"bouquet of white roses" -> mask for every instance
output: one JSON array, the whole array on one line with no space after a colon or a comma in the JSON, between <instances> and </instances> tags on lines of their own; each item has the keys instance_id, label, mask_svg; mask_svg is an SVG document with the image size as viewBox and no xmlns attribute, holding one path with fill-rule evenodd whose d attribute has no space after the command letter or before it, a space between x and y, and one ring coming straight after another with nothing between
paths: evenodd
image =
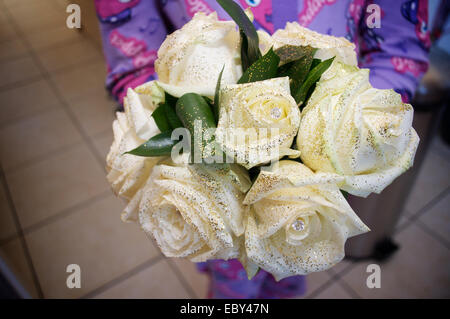
<instances>
[{"instance_id":1,"label":"bouquet of white roses","mask_svg":"<svg viewBox=\"0 0 450 319\"><path fill-rule=\"evenodd\" d=\"M113 124L114 140L107 158L108 179L115 193L129 201L122 214L122 220L138 222L144 231L155 239L164 254L169 257L185 257L195 262L217 259L239 258L250 278L261 268L273 274L277 280L290 276L325 270L343 259L346 239L369 230L350 207L341 191L364 197L373 192L378 193L412 165L419 138L411 126L413 113L411 105L402 103L400 95L391 90L378 90L369 85L369 70L357 68L354 45L345 39L319 34L293 23L271 35L254 29L251 12L245 12L232 1L219 0L234 21L219 21L215 12L209 15L199 13L179 30L168 36L159 49L155 68L159 79L128 90L124 103L125 112L119 112Z\"/></svg>"}]
</instances>

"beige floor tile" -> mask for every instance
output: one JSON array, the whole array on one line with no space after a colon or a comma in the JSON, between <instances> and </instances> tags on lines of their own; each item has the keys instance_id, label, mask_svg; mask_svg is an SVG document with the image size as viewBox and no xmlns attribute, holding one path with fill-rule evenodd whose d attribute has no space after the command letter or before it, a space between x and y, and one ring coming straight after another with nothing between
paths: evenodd
<instances>
[{"instance_id":1,"label":"beige floor tile","mask_svg":"<svg viewBox=\"0 0 450 319\"><path fill-rule=\"evenodd\" d=\"M106 91L104 86L106 75L106 68L105 63L103 60L96 63L84 65L66 72L56 74L52 76L55 84L69 103L75 99L80 98L92 93L102 94Z\"/></svg>"},{"instance_id":2,"label":"beige floor tile","mask_svg":"<svg viewBox=\"0 0 450 319\"><path fill-rule=\"evenodd\" d=\"M437 134L434 138L432 144L432 148L435 152L439 154L444 158L449 161L450 161L450 146L446 144L447 143L443 141L439 134Z\"/></svg>"},{"instance_id":3,"label":"beige floor tile","mask_svg":"<svg viewBox=\"0 0 450 319\"><path fill-rule=\"evenodd\" d=\"M15 22L23 33L41 32L49 28L59 26L66 25L67 14L63 8L56 6L49 1L40 1L40 3L35 3L27 5L16 6L8 9Z\"/></svg>"},{"instance_id":4,"label":"beige floor tile","mask_svg":"<svg viewBox=\"0 0 450 319\"><path fill-rule=\"evenodd\" d=\"M17 232L12 213L7 197L6 192L2 178L0 178L0 241L10 237L16 234Z\"/></svg>"},{"instance_id":5,"label":"beige floor tile","mask_svg":"<svg viewBox=\"0 0 450 319\"><path fill-rule=\"evenodd\" d=\"M306 276L306 285L307 289L305 294L304 297L308 297L312 294L316 292L315 291L326 283L332 278L329 272L325 271L321 272L319 272L311 273Z\"/></svg>"},{"instance_id":6,"label":"beige floor tile","mask_svg":"<svg viewBox=\"0 0 450 319\"><path fill-rule=\"evenodd\" d=\"M3 101L0 105L1 118L0 123L0 127L15 121L23 117L36 114L47 108L59 105L58 99L45 79L40 79L40 80L8 90L0 92L0 101Z\"/></svg>"},{"instance_id":7,"label":"beige floor tile","mask_svg":"<svg viewBox=\"0 0 450 319\"><path fill-rule=\"evenodd\" d=\"M184 277L189 284L196 295L197 298L206 298L208 292L209 278L207 274L202 273L197 270L195 263L183 258L172 258L172 260Z\"/></svg>"},{"instance_id":8,"label":"beige floor tile","mask_svg":"<svg viewBox=\"0 0 450 319\"><path fill-rule=\"evenodd\" d=\"M69 29L64 23L59 27L49 28L44 30L41 32L33 32L25 33L25 36L34 50L39 51L50 47L51 46L61 45L63 43L72 43L80 40L84 38L78 29Z\"/></svg>"},{"instance_id":9,"label":"beige floor tile","mask_svg":"<svg viewBox=\"0 0 450 319\"><path fill-rule=\"evenodd\" d=\"M88 135L92 136L111 130L112 132L112 123L115 118L114 113L116 102L106 95L108 94L103 89L75 100L69 103L70 107L76 115L78 119Z\"/></svg>"},{"instance_id":10,"label":"beige floor tile","mask_svg":"<svg viewBox=\"0 0 450 319\"><path fill-rule=\"evenodd\" d=\"M381 288L375 288L369 289L366 285L366 281L369 274L366 271L367 265L374 262L368 262L360 263L344 276L341 278L346 282L356 291L356 293L364 298L450 298L450 292L448 288L450 286L450 255L449 250L415 225L412 225L398 234L395 239L400 245L399 251L386 263L380 264L381 270Z\"/></svg>"},{"instance_id":11,"label":"beige floor tile","mask_svg":"<svg viewBox=\"0 0 450 319\"><path fill-rule=\"evenodd\" d=\"M108 299L111 298L157 298L161 299L170 298L189 298L188 294L171 269L166 260L162 259L155 264L110 288L110 289L96 296L96 298Z\"/></svg>"},{"instance_id":12,"label":"beige floor tile","mask_svg":"<svg viewBox=\"0 0 450 319\"><path fill-rule=\"evenodd\" d=\"M111 145L113 141L113 137L112 128L111 131L106 131L105 134L102 134L93 138L93 142L97 150L98 150L102 157L106 159L106 157L110 149Z\"/></svg>"},{"instance_id":13,"label":"beige floor tile","mask_svg":"<svg viewBox=\"0 0 450 319\"><path fill-rule=\"evenodd\" d=\"M21 58L5 61L0 64L0 87L7 85L11 85L17 82L26 80L40 75L40 71L37 66L34 62L30 56L26 56Z\"/></svg>"},{"instance_id":14,"label":"beige floor tile","mask_svg":"<svg viewBox=\"0 0 450 319\"><path fill-rule=\"evenodd\" d=\"M48 298L72 298L79 297L105 284L111 280L129 271L158 254L157 250L137 225L124 223L120 220L120 212L123 204L112 195L108 196L66 217L30 233L26 237L34 264L43 289L44 296ZM68 289L66 285L66 267L70 264L78 264L81 269L81 288Z\"/></svg>"},{"instance_id":15,"label":"beige floor tile","mask_svg":"<svg viewBox=\"0 0 450 319\"><path fill-rule=\"evenodd\" d=\"M7 40L15 39L17 38L17 34L16 32L9 21L7 17L4 13L0 11L0 45L4 46L8 44L10 42Z\"/></svg>"},{"instance_id":16,"label":"beige floor tile","mask_svg":"<svg viewBox=\"0 0 450 319\"><path fill-rule=\"evenodd\" d=\"M450 193L447 196L443 198L437 203L428 211L421 215L422 216L418 219L422 222L430 229L447 241L447 244L450 243Z\"/></svg>"},{"instance_id":17,"label":"beige floor tile","mask_svg":"<svg viewBox=\"0 0 450 319\"><path fill-rule=\"evenodd\" d=\"M412 216L407 212L405 211L406 212L402 214L404 215L401 215L397 223L396 228L397 229L399 229L406 225L406 224L410 221L408 217Z\"/></svg>"},{"instance_id":18,"label":"beige floor tile","mask_svg":"<svg viewBox=\"0 0 450 319\"><path fill-rule=\"evenodd\" d=\"M83 202L97 195L104 193L109 187L106 180L104 171L87 147L82 143L67 151L56 154L47 159L38 162L34 164L10 173L6 173L8 183L19 218L23 227L27 227Z\"/></svg>"},{"instance_id":19,"label":"beige floor tile","mask_svg":"<svg viewBox=\"0 0 450 319\"><path fill-rule=\"evenodd\" d=\"M29 265L26 259L25 253L23 249L21 244L20 239L15 239L0 247L0 256L5 262L16 277L16 278L23 287L29 293L32 298L38 298L38 294Z\"/></svg>"},{"instance_id":20,"label":"beige floor tile","mask_svg":"<svg viewBox=\"0 0 450 319\"><path fill-rule=\"evenodd\" d=\"M338 282L334 282L331 286L328 287L313 298L317 299L351 299L352 297L347 292Z\"/></svg>"},{"instance_id":21,"label":"beige floor tile","mask_svg":"<svg viewBox=\"0 0 450 319\"><path fill-rule=\"evenodd\" d=\"M70 0L56 0L56 1L58 4L59 5L64 8L66 8L66 7L70 2L71 4Z\"/></svg>"},{"instance_id":22,"label":"beige floor tile","mask_svg":"<svg viewBox=\"0 0 450 319\"><path fill-rule=\"evenodd\" d=\"M333 275L338 275L347 270L350 266L354 265L354 263L348 260L344 259L333 267L329 269L329 272Z\"/></svg>"},{"instance_id":23,"label":"beige floor tile","mask_svg":"<svg viewBox=\"0 0 450 319\"><path fill-rule=\"evenodd\" d=\"M66 45L40 51L37 53L40 60L48 72L54 72L66 67L78 65L83 65L83 63L91 61L94 59L102 60L102 56L101 52L89 41L83 38L82 40L73 42Z\"/></svg>"},{"instance_id":24,"label":"beige floor tile","mask_svg":"<svg viewBox=\"0 0 450 319\"><path fill-rule=\"evenodd\" d=\"M43 2L42 0L3 0L3 3L10 9L14 9L18 7L27 6L33 6Z\"/></svg>"},{"instance_id":25,"label":"beige floor tile","mask_svg":"<svg viewBox=\"0 0 450 319\"><path fill-rule=\"evenodd\" d=\"M75 144L83 139L62 108L54 108L37 115L26 118L13 124L0 129L0 150L2 163L6 171L24 164L46 155L65 146Z\"/></svg>"},{"instance_id":26,"label":"beige floor tile","mask_svg":"<svg viewBox=\"0 0 450 319\"><path fill-rule=\"evenodd\" d=\"M410 213L414 214L423 207L436 196L450 186L450 162L445 159L441 156L432 151L429 151L423 163L412 190L406 204L406 208Z\"/></svg>"},{"instance_id":27,"label":"beige floor tile","mask_svg":"<svg viewBox=\"0 0 450 319\"><path fill-rule=\"evenodd\" d=\"M15 38L2 45L0 42L0 63L9 60L7 59L21 57L27 54L28 50L23 41L19 38Z\"/></svg>"}]
</instances>

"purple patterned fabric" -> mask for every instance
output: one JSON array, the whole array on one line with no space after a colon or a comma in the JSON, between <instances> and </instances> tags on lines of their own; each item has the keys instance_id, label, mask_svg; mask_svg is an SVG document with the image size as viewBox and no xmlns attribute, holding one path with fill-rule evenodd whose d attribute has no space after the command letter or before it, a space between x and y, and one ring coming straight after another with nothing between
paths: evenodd
<instances>
[{"instance_id":1,"label":"purple patterned fabric","mask_svg":"<svg viewBox=\"0 0 450 319\"><path fill-rule=\"evenodd\" d=\"M231 298L240 299L244 298L253 299L271 299L290 298L303 295L306 291L305 276L298 276L288 277L277 282L272 275L262 270L251 280L248 280L245 270L237 259L227 261L219 260L214 260L197 264L198 271L206 273L210 276L210 285L208 295L209 298L222 299Z\"/></svg>"},{"instance_id":2,"label":"purple patterned fabric","mask_svg":"<svg viewBox=\"0 0 450 319\"><path fill-rule=\"evenodd\" d=\"M322 33L346 37L357 45L360 66L371 69L371 84L378 88L394 88L406 101L410 100L421 77L428 68L427 54L430 43L427 26L428 4L426 0L393 1L389 0L285 0L281 1L265 0L238 0L243 8L251 6L255 16L255 26L271 33L275 30L283 27L287 21L295 21L311 29ZM181 27L198 11L208 12L217 11L220 19L230 19L223 9L213 0L95 0L103 41L103 46L108 68L107 87L121 103L128 87L134 87L155 77L153 67L157 51L167 34ZM369 14L365 10L369 4L378 4L382 10L381 28L376 29L367 28L365 21Z\"/></svg>"},{"instance_id":3,"label":"purple patterned fabric","mask_svg":"<svg viewBox=\"0 0 450 319\"><path fill-rule=\"evenodd\" d=\"M255 17L254 25L272 34L277 28L283 28L286 22L295 21L313 30L326 34L345 37L356 44L359 57L359 66L371 69L370 79L373 86L382 89L393 88L402 95L403 101L409 101L428 66L429 33L427 29L428 5L427 0L298 0L236 0L244 8L251 6ZM144 82L154 79L154 63L157 51L167 34L183 26L197 12L201 11L207 13L217 11L220 19L230 19L223 9L213 0L95 0L103 42L103 47L108 69L106 83L109 90L121 104L128 87L135 87ZM277 283L270 274L262 270L251 281L247 280L245 272L239 262L235 260L227 262L218 260L201 264L199 267L211 276L210 298L284 298L303 294L305 290L305 277L297 276L287 278ZM381 9L381 29L369 29L365 22L369 14L366 7L371 4L378 4Z\"/></svg>"}]
</instances>

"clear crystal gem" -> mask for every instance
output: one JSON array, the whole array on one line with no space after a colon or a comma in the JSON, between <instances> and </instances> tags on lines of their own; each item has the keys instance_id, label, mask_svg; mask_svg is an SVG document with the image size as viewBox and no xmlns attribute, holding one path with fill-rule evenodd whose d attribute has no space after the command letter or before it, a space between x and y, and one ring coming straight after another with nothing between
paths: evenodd
<instances>
[{"instance_id":1,"label":"clear crystal gem","mask_svg":"<svg viewBox=\"0 0 450 319\"><path fill-rule=\"evenodd\" d=\"M292 228L296 231L301 231L303 230L305 226L304 222L300 219L295 220L292 224Z\"/></svg>"},{"instance_id":2,"label":"clear crystal gem","mask_svg":"<svg viewBox=\"0 0 450 319\"><path fill-rule=\"evenodd\" d=\"M273 107L270 113L270 114L273 118L278 119L281 115L281 110L277 107Z\"/></svg>"}]
</instances>

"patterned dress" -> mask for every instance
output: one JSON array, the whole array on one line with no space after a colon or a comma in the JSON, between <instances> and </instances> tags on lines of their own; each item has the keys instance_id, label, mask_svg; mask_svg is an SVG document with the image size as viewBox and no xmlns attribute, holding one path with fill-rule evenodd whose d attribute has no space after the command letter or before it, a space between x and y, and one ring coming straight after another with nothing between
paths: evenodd
<instances>
[{"instance_id":1,"label":"patterned dress","mask_svg":"<svg viewBox=\"0 0 450 319\"><path fill-rule=\"evenodd\" d=\"M384 89L394 88L402 97L405 102L410 101L421 78L428 68L428 51L430 44L428 25L428 0L292 0L235 0L244 8L251 7L255 18L254 23L257 29L262 29L270 33L285 26L287 21L295 21L304 26L321 33L344 37L355 43L359 58L359 66L370 69L370 81L375 88ZM192 18L195 13L201 11L207 13L217 11L219 19L231 19L214 0L95 0L103 42L103 47L108 69L106 85L111 94L121 103L129 87L134 88L142 83L155 79L154 64L157 57L157 50L168 34L181 27ZM199 270L209 273L211 279L209 297L216 298L284 298L302 295L306 289L304 276L295 276L276 282L272 276L264 271L260 271L252 280L248 280L244 270L237 260L228 261L216 260L198 265ZM381 10L380 28L369 28L374 6L378 5Z\"/></svg>"}]
</instances>

